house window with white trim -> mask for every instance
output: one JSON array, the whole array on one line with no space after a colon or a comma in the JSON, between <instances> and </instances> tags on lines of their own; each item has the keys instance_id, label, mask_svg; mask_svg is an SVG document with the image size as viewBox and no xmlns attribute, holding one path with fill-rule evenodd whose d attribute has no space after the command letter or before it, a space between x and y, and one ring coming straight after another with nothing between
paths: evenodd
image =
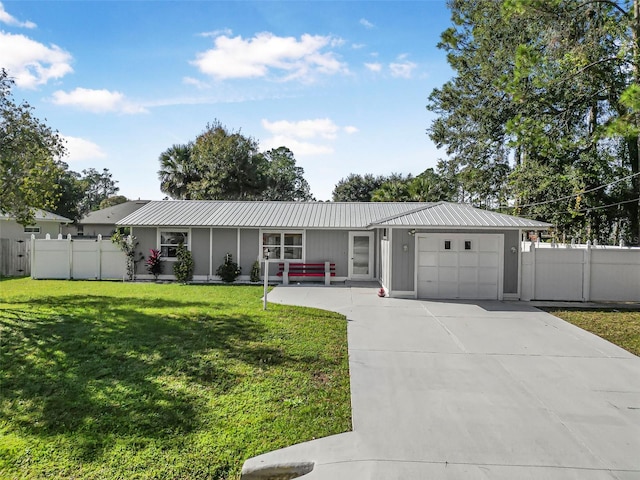
<instances>
[{"instance_id":1,"label":"house window with white trim","mask_svg":"<svg viewBox=\"0 0 640 480\"><path fill-rule=\"evenodd\" d=\"M40 226L24 226L24 233L27 234L39 234L40 232Z\"/></svg>"},{"instance_id":2,"label":"house window with white trim","mask_svg":"<svg viewBox=\"0 0 640 480\"><path fill-rule=\"evenodd\" d=\"M184 230L173 230L161 230L159 233L159 249L163 258L168 259L176 258L177 254L177 248L180 243L183 243L186 248L189 249L188 238L188 231Z\"/></svg>"},{"instance_id":3,"label":"house window with white trim","mask_svg":"<svg viewBox=\"0 0 640 480\"><path fill-rule=\"evenodd\" d=\"M265 249L269 249L269 258L273 260L303 260L303 232L263 232L261 239L261 255L264 256Z\"/></svg>"}]
</instances>

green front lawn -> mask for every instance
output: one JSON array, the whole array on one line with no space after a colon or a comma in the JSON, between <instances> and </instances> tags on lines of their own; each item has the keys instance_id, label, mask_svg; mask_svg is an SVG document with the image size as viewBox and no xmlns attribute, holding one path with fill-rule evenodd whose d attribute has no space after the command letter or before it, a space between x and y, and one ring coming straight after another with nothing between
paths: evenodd
<instances>
[{"instance_id":1,"label":"green front lawn","mask_svg":"<svg viewBox=\"0 0 640 480\"><path fill-rule=\"evenodd\" d=\"M312 309L272 305L267 312L262 312L262 287L51 281L15 279L0 281L0 478L165 479L237 479L243 461L250 456L311 439L347 431L351 428L346 322L339 314Z\"/></svg>"},{"instance_id":2,"label":"green front lawn","mask_svg":"<svg viewBox=\"0 0 640 480\"><path fill-rule=\"evenodd\" d=\"M544 310L558 317L581 328L597 335L623 348L636 355L640 356L640 311L635 310L620 310L616 311L608 310L576 310L549 309Z\"/></svg>"}]
</instances>

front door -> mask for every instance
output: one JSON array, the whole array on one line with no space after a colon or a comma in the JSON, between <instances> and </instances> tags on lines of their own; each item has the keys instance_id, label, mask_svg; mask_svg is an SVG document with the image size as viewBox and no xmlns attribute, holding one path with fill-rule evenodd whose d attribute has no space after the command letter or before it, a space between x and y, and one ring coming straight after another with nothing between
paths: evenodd
<instances>
[{"instance_id":1,"label":"front door","mask_svg":"<svg viewBox=\"0 0 640 480\"><path fill-rule=\"evenodd\" d=\"M373 279L373 267L374 251L373 242L374 236L373 232L349 232L349 278L353 280L369 280Z\"/></svg>"}]
</instances>

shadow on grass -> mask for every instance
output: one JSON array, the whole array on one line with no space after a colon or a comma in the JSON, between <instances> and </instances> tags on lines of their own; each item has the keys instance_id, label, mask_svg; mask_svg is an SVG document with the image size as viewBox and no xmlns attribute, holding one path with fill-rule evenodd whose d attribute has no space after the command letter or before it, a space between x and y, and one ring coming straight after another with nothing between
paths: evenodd
<instances>
[{"instance_id":1,"label":"shadow on grass","mask_svg":"<svg viewBox=\"0 0 640 480\"><path fill-rule=\"evenodd\" d=\"M46 437L53 435L73 435L84 461L95 458L113 435L152 439L188 433L200 428L198 410L205 407L201 390L205 389L213 394L223 394L241 381L233 362L240 361L260 366L292 361L279 350L260 343L265 328L259 320L247 314L229 314L224 305L154 299L146 306L160 309L168 314L162 318L139 310L140 298L90 297L66 296L25 304L14 303L7 308L0 308L0 423L6 422L28 434Z\"/></svg>"}]
</instances>

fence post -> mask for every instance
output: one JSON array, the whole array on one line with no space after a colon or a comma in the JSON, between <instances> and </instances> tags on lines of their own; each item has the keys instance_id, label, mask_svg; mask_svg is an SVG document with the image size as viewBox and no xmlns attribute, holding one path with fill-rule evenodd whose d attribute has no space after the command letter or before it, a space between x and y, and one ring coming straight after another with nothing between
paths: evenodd
<instances>
[{"instance_id":1,"label":"fence post","mask_svg":"<svg viewBox=\"0 0 640 480\"><path fill-rule=\"evenodd\" d=\"M72 279L73 277L73 245L71 239L71 235L69 234L67 238L68 251L69 261L69 270L68 274L67 279ZM59 238L62 239L62 235L60 233Z\"/></svg>"},{"instance_id":2,"label":"fence post","mask_svg":"<svg viewBox=\"0 0 640 480\"><path fill-rule=\"evenodd\" d=\"M584 250L583 273L583 302L590 301L590 290L591 268L591 241L589 240L586 245L586 249Z\"/></svg>"},{"instance_id":3,"label":"fence post","mask_svg":"<svg viewBox=\"0 0 640 480\"><path fill-rule=\"evenodd\" d=\"M530 246L531 260L531 300L536 300L536 244L532 241Z\"/></svg>"},{"instance_id":4,"label":"fence post","mask_svg":"<svg viewBox=\"0 0 640 480\"><path fill-rule=\"evenodd\" d=\"M35 272L35 268L34 268L36 264L35 259L36 252L35 245L35 235L31 234L30 242L31 242L30 262L31 278L33 279L37 279L37 275Z\"/></svg>"},{"instance_id":5,"label":"fence post","mask_svg":"<svg viewBox=\"0 0 640 480\"><path fill-rule=\"evenodd\" d=\"M98 280L102 280L101 268L102 264L102 236L100 233L97 238L97 269L96 273L97 273L96 279Z\"/></svg>"}]
</instances>

